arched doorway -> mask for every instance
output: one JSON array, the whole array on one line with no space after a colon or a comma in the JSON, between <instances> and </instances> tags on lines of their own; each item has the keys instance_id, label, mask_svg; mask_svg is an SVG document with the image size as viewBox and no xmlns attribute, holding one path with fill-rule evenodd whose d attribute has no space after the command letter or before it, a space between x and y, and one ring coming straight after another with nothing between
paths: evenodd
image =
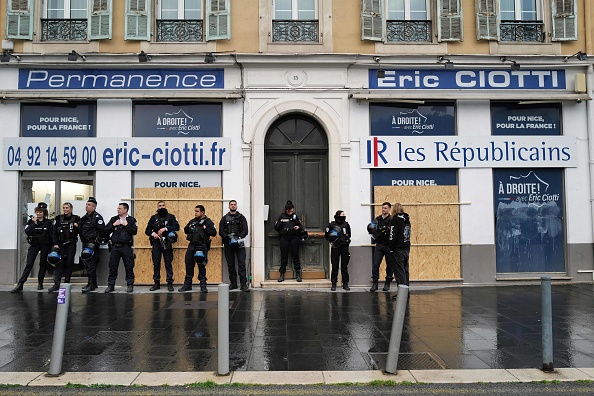
<instances>
[{"instance_id":1,"label":"arched doorway","mask_svg":"<svg viewBox=\"0 0 594 396\"><path fill-rule=\"evenodd\" d=\"M310 236L309 240L302 244L300 256L304 279L325 279L328 275L328 245L324 238L324 229L328 222L328 203L329 199L328 176L328 141L325 131L317 121L305 115L293 114L282 117L276 121L267 132L265 143L265 202L269 207L269 213L265 228L266 236L265 244L266 274L269 279L277 279L280 262L280 253L278 236L273 227L277 217L283 210L287 200L293 201L297 213ZM287 279L292 276L292 264L290 260L287 270Z\"/></svg>"}]
</instances>

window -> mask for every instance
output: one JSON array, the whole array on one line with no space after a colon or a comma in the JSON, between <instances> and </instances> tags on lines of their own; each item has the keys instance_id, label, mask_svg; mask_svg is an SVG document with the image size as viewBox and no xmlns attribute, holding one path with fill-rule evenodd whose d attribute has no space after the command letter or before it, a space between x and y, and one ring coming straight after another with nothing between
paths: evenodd
<instances>
[{"instance_id":1,"label":"window","mask_svg":"<svg viewBox=\"0 0 594 396\"><path fill-rule=\"evenodd\" d=\"M461 41L463 37L461 0L384 0L361 0L361 13L362 39L389 42L432 42L434 34L433 29L437 28L437 41Z\"/></svg>"},{"instance_id":2,"label":"window","mask_svg":"<svg viewBox=\"0 0 594 396\"><path fill-rule=\"evenodd\" d=\"M199 42L230 38L230 0L161 0L156 3L156 8L154 25L155 31L154 42ZM127 0L127 13L125 27L125 40L151 40L151 8L152 2L148 0Z\"/></svg>"},{"instance_id":3,"label":"window","mask_svg":"<svg viewBox=\"0 0 594 396\"><path fill-rule=\"evenodd\" d=\"M272 23L272 42L319 42L319 23L317 9L317 0L274 0L274 17Z\"/></svg>"},{"instance_id":4,"label":"window","mask_svg":"<svg viewBox=\"0 0 594 396\"><path fill-rule=\"evenodd\" d=\"M546 38L546 28L547 22L544 17L545 13L543 7L547 4L542 0L476 0L477 20L477 39L498 40L502 42L544 42ZM577 0L549 0L550 4L552 31L552 41L577 40Z\"/></svg>"}]
</instances>

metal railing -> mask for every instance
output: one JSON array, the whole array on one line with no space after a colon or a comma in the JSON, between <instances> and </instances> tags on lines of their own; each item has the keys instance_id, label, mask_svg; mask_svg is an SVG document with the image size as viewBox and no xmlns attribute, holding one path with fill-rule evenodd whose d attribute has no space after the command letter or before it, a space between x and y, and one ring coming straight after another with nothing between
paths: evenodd
<instances>
[{"instance_id":1,"label":"metal railing","mask_svg":"<svg viewBox=\"0 0 594 396\"><path fill-rule=\"evenodd\" d=\"M87 41L87 19L41 19L42 41Z\"/></svg>"},{"instance_id":2,"label":"metal railing","mask_svg":"<svg viewBox=\"0 0 594 396\"><path fill-rule=\"evenodd\" d=\"M203 41L203 20L165 20L161 19L156 21L157 33L156 42L199 42Z\"/></svg>"},{"instance_id":3,"label":"metal railing","mask_svg":"<svg viewBox=\"0 0 594 396\"><path fill-rule=\"evenodd\" d=\"M545 37L544 32L544 23L541 21L521 21L517 20L515 21L502 21L500 24L500 41L514 42L543 42Z\"/></svg>"},{"instance_id":4,"label":"metal railing","mask_svg":"<svg viewBox=\"0 0 594 396\"><path fill-rule=\"evenodd\" d=\"M387 20L387 33L386 38L388 42L431 42L432 38L431 31L431 21L393 20Z\"/></svg>"},{"instance_id":5,"label":"metal railing","mask_svg":"<svg viewBox=\"0 0 594 396\"><path fill-rule=\"evenodd\" d=\"M319 20L272 20L272 42L319 42Z\"/></svg>"}]
</instances>

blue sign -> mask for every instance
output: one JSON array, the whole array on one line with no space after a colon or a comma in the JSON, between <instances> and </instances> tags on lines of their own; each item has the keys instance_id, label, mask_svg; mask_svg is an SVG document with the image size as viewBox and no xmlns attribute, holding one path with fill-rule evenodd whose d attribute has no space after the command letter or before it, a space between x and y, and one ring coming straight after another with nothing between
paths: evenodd
<instances>
[{"instance_id":1,"label":"blue sign","mask_svg":"<svg viewBox=\"0 0 594 396\"><path fill-rule=\"evenodd\" d=\"M411 105L370 104L371 135L376 136L434 136L455 135L455 108L454 104L442 103L427 103L421 105L409 104Z\"/></svg>"},{"instance_id":2,"label":"blue sign","mask_svg":"<svg viewBox=\"0 0 594 396\"><path fill-rule=\"evenodd\" d=\"M136 104L134 107L134 136L139 137L221 137L221 126L222 108L221 104L203 104L181 105L159 104Z\"/></svg>"},{"instance_id":3,"label":"blue sign","mask_svg":"<svg viewBox=\"0 0 594 396\"><path fill-rule=\"evenodd\" d=\"M565 70L525 70L517 71L498 69L473 69L459 70L447 69L429 70L425 69L391 70L385 70L385 78L378 78L376 69L369 69L369 89L414 90L418 89L425 90L484 90L499 89L566 90Z\"/></svg>"},{"instance_id":4,"label":"blue sign","mask_svg":"<svg viewBox=\"0 0 594 396\"><path fill-rule=\"evenodd\" d=\"M562 169L524 169L520 170L504 169L493 169L496 253L496 268L498 273L526 273L565 272L564 249L564 234L563 211L564 213L562 174Z\"/></svg>"},{"instance_id":5,"label":"blue sign","mask_svg":"<svg viewBox=\"0 0 594 396\"><path fill-rule=\"evenodd\" d=\"M58 292L57 303L60 304L65 304L66 300L66 288L59 288Z\"/></svg>"},{"instance_id":6,"label":"blue sign","mask_svg":"<svg viewBox=\"0 0 594 396\"><path fill-rule=\"evenodd\" d=\"M546 104L520 105L516 103L491 103L492 135L561 135L561 109L560 104Z\"/></svg>"},{"instance_id":7,"label":"blue sign","mask_svg":"<svg viewBox=\"0 0 594 396\"><path fill-rule=\"evenodd\" d=\"M131 89L154 90L164 89L173 90L198 89L224 89L224 69L19 69L19 75L18 88L29 90L98 90L102 89L117 90L127 90Z\"/></svg>"},{"instance_id":8,"label":"blue sign","mask_svg":"<svg viewBox=\"0 0 594 396\"><path fill-rule=\"evenodd\" d=\"M96 104L55 104L50 105L44 104L23 104L21 108L21 136L26 137L94 137L96 133Z\"/></svg>"},{"instance_id":9,"label":"blue sign","mask_svg":"<svg viewBox=\"0 0 594 396\"><path fill-rule=\"evenodd\" d=\"M457 185L457 171L454 169L373 169L371 174L372 180L372 186L434 186Z\"/></svg>"}]
</instances>

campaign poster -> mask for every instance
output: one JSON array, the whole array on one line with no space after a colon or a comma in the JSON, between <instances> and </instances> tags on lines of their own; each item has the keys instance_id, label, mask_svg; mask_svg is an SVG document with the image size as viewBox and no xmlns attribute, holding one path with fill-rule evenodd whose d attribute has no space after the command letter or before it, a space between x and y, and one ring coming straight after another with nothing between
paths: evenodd
<instances>
[{"instance_id":1,"label":"campaign poster","mask_svg":"<svg viewBox=\"0 0 594 396\"><path fill-rule=\"evenodd\" d=\"M448 186L457 185L457 169L372 169L372 183L373 187L380 186L414 186L418 187L423 186Z\"/></svg>"},{"instance_id":2,"label":"campaign poster","mask_svg":"<svg viewBox=\"0 0 594 396\"><path fill-rule=\"evenodd\" d=\"M565 272L564 209L562 169L535 169L493 169L496 252L496 265L497 273L536 273Z\"/></svg>"},{"instance_id":3,"label":"campaign poster","mask_svg":"<svg viewBox=\"0 0 594 396\"><path fill-rule=\"evenodd\" d=\"M96 103L82 104L71 103L67 104L23 104L21 108L21 137L41 137L45 138L54 137L71 137L75 138L84 137L94 137L96 134Z\"/></svg>"},{"instance_id":4,"label":"campaign poster","mask_svg":"<svg viewBox=\"0 0 594 396\"><path fill-rule=\"evenodd\" d=\"M134 109L134 137L183 137L187 138L198 137L221 137L221 128L222 106L220 103L205 103L203 104L135 104Z\"/></svg>"},{"instance_id":5,"label":"campaign poster","mask_svg":"<svg viewBox=\"0 0 594 396\"><path fill-rule=\"evenodd\" d=\"M427 103L423 104L370 104L371 136L438 136L455 135L455 107L453 103Z\"/></svg>"},{"instance_id":6,"label":"campaign poster","mask_svg":"<svg viewBox=\"0 0 594 396\"><path fill-rule=\"evenodd\" d=\"M492 103L491 107L492 135L551 136L561 135L561 105L557 103L547 104L531 104L505 103Z\"/></svg>"}]
</instances>

